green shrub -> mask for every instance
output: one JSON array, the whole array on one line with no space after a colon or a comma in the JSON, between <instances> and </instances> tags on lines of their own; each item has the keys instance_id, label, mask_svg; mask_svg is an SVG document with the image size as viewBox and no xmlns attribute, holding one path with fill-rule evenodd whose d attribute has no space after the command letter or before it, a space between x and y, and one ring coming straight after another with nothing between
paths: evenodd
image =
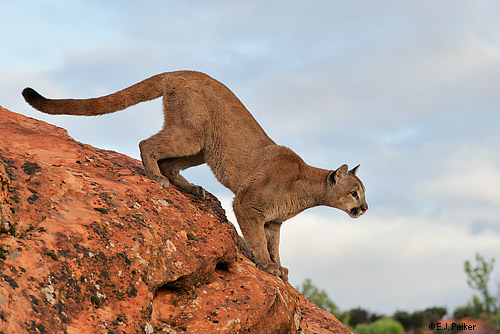
<instances>
[{"instance_id":1,"label":"green shrub","mask_svg":"<svg viewBox=\"0 0 500 334\"><path fill-rule=\"evenodd\" d=\"M363 324L359 324L355 329L356 334L404 334L404 329L402 325L398 322L390 318L386 318L384 317L369 325Z\"/></svg>"},{"instance_id":2,"label":"green shrub","mask_svg":"<svg viewBox=\"0 0 500 334\"><path fill-rule=\"evenodd\" d=\"M303 282L302 286L298 288L299 292L307 298L307 299L326 311L336 315L339 313L337 307L333 301L329 298L325 291L326 290L321 290L312 283L311 279L307 279Z\"/></svg>"},{"instance_id":3,"label":"green shrub","mask_svg":"<svg viewBox=\"0 0 500 334\"><path fill-rule=\"evenodd\" d=\"M371 329L371 325L363 324L358 324L355 328L355 333L358 334L372 334Z\"/></svg>"}]
</instances>

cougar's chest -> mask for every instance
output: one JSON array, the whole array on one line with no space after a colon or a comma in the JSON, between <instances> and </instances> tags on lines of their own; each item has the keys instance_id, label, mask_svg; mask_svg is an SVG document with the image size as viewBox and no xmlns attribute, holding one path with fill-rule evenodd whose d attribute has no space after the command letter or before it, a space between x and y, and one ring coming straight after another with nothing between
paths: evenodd
<instances>
[{"instance_id":1,"label":"cougar's chest","mask_svg":"<svg viewBox=\"0 0 500 334\"><path fill-rule=\"evenodd\" d=\"M307 208L307 206L301 204L299 200L292 198L283 201L272 205L270 209L266 213L266 221L283 222L295 216Z\"/></svg>"}]
</instances>

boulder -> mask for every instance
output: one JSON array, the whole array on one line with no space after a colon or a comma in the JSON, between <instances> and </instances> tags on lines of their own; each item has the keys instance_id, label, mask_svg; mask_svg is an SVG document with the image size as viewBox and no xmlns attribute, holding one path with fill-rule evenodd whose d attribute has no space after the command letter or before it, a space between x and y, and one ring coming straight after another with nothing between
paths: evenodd
<instances>
[{"instance_id":1,"label":"boulder","mask_svg":"<svg viewBox=\"0 0 500 334\"><path fill-rule=\"evenodd\" d=\"M351 333L349 329L328 313L314 306L289 284L256 268L249 258L245 243L228 220L217 198L210 194L201 199L173 188L164 189L144 175L141 162L116 152L96 148L74 141L64 129L0 108L0 333Z\"/></svg>"}]
</instances>

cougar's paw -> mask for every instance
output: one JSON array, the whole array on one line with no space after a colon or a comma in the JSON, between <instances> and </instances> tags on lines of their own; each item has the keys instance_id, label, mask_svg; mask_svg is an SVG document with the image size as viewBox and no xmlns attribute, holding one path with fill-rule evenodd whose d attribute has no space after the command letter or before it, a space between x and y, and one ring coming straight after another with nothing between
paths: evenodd
<instances>
[{"instance_id":1,"label":"cougar's paw","mask_svg":"<svg viewBox=\"0 0 500 334\"><path fill-rule=\"evenodd\" d=\"M270 274L280 277L281 275L280 267L278 264L274 263L268 263L270 264L258 265L257 266L258 268L263 270Z\"/></svg>"},{"instance_id":2,"label":"cougar's paw","mask_svg":"<svg viewBox=\"0 0 500 334\"><path fill-rule=\"evenodd\" d=\"M192 189L189 192L194 195L197 196L204 198L205 198L205 190L200 186L193 185Z\"/></svg>"},{"instance_id":3,"label":"cougar's paw","mask_svg":"<svg viewBox=\"0 0 500 334\"><path fill-rule=\"evenodd\" d=\"M288 272L289 272L287 268L283 267L280 267L279 269L281 274L279 276L284 282L288 282Z\"/></svg>"},{"instance_id":4,"label":"cougar's paw","mask_svg":"<svg viewBox=\"0 0 500 334\"><path fill-rule=\"evenodd\" d=\"M170 183L168 179L164 176L159 176L155 175L151 177L151 179L159 183L161 187L166 188L168 188Z\"/></svg>"}]
</instances>

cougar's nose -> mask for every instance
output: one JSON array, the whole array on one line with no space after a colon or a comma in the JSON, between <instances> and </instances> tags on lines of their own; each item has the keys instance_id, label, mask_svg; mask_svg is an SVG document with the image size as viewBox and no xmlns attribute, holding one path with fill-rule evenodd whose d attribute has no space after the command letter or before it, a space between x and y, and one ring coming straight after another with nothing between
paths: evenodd
<instances>
[{"instance_id":1,"label":"cougar's nose","mask_svg":"<svg viewBox=\"0 0 500 334\"><path fill-rule=\"evenodd\" d=\"M366 212L368 209L368 205L364 205L360 207L363 212Z\"/></svg>"}]
</instances>

